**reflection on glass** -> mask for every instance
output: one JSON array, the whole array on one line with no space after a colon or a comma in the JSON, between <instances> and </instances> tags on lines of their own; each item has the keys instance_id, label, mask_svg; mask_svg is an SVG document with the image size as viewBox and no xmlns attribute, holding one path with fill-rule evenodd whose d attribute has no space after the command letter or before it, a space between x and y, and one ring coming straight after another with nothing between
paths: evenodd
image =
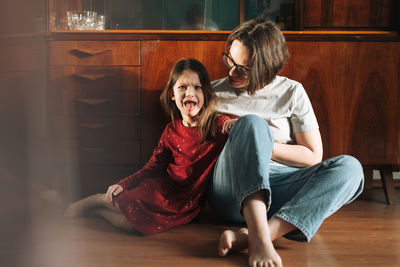
<instances>
[{"instance_id":1,"label":"reflection on glass","mask_svg":"<svg viewBox=\"0 0 400 267\"><path fill-rule=\"evenodd\" d=\"M97 11L98 15L103 15L107 17L105 29L156 30L231 30L239 24L239 1L225 0L129 0L82 0L82 9Z\"/></svg>"},{"instance_id":2,"label":"reflection on glass","mask_svg":"<svg viewBox=\"0 0 400 267\"><path fill-rule=\"evenodd\" d=\"M203 8L197 3L191 3L187 8L184 20L180 28L180 29L185 30L218 30L218 26L210 17L206 17L205 14L205 8Z\"/></svg>"},{"instance_id":3,"label":"reflection on glass","mask_svg":"<svg viewBox=\"0 0 400 267\"><path fill-rule=\"evenodd\" d=\"M282 30L289 30L294 29L295 0L246 0L245 5L245 20L249 20L257 17L268 18L276 22Z\"/></svg>"}]
</instances>

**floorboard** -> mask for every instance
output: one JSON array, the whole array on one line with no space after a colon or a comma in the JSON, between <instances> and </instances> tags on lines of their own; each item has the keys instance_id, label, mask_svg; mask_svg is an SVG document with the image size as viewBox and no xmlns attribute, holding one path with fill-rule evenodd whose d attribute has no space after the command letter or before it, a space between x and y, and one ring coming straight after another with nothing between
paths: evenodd
<instances>
[{"instance_id":1,"label":"floorboard","mask_svg":"<svg viewBox=\"0 0 400 267\"><path fill-rule=\"evenodd\" d=\"M31 196L22 201L15 196L2 205L0 253L2 266L35 267L64 267L77 266L81 267L166 266L246 266L247 258L247 250L231 254L223 258L219 257L216 250L220 233L225 229L235 229L239 226L232 226L217 218L210 210L206 209L193 223L156 235L145 237L117 230L103 220L95 218L64 219L58 205ZM285 266L400 266L400 205L390 206L386 205L383 191L375 188L370 199L360 198L346 206L326 220L314 238L308 243L299 243L280 238L275 244ZM396 190L397 201L400 197L400 190Z\"/></svg>"}]
</instances>

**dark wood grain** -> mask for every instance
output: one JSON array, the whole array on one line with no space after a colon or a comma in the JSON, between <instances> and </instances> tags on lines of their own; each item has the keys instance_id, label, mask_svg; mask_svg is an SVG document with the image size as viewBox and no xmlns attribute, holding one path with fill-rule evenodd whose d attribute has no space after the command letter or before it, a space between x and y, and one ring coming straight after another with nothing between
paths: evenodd
<instances>
[{"instance_id":1,"label":"dark wood grain","mask_svg":"<svg viewBox=\"0 0 400 267\"><path fill-rule=\"evenodd\" d=\"M350 154L356 156L363 164L399 164L399 90L400 86L398 73L400 61L400 48L397 42L320 42L316 43L300 42L289 42L288 46L291 53L291 59L282 74L301 82L308 93L319 121L325 150L325 158L340 154Z\"/></svg>"},{"instance_id":2,"label":"dark wood grain","mask_svg":"<svg viewBox=\"0 0 400 267\"><path fill-rule=\"evenodd\" d=\"M344 0L304 0L304 29L313 28L379 28L394 29L398 27L396 20L398 10L398 4L396 0L354 0L350 1Z\"/></svg>"}]
</instances>

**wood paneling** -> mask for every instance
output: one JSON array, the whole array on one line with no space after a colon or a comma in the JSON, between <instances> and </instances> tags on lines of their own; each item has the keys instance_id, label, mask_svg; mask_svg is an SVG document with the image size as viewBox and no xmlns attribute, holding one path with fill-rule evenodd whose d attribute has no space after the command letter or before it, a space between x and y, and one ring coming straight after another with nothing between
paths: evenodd
<instances>
[{"instance_id":1,"label":"wood paneling","mask_svg":"<svg viewBox=\"0 0 400 267\"><path fill-rule=\"evenodd\" d=\"M142 66L143 77L147 77L148 74L151 79L142 79L142 88L149 90L159 90L163 88L168 79L170 71L175 63L182 58L194 58L202 62L208 70L211 80L223 77L226 73L222 60L222 53L225 48L225 40L223 41L143 41L141 53L143 63Z\"/></svg>"},{"instance_id":2,"label":"wood paneling","mask_svg":"<svg viewBox=\"0 0 400 267\"><path fill-rule=\"evenodd\" d=\"M399 128L399 91L400 47L398 42L288 42L291 58L282 74L301 82L304 86L310 98L320 125L322 136L324 142L325 158L340 154L350 154L356 156L363 164L399 164L400 137Z\"/></svg>"},{"instance_id":3,"label":"wood paneling","mask_svg":"<svg viewBox=\"0 0 400 267\"><path fill-rule=\"evenodd\" d=\"M398 27L398 20L399 4L397 0L354 0L350 1L344 0L304 0L304 28L384 28L394 28Z\"/></svg>"}]
</instances>

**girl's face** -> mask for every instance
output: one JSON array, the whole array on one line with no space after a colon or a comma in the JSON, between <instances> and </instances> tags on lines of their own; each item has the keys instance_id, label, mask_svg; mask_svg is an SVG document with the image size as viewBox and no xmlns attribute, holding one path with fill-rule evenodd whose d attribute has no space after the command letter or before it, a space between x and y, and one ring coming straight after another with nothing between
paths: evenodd
<instances>
[{"instance_id":1,"label":"girl's face","mask_svg":"<svg viewBox=\"0 0 400 267\"><path fill-rule=\"evenodd\" d=\"M198 116L204 104L204 96L202 87L198 74L190 70L185 70L181 75L176 82L173 87L173 95L172 100L175 101L177 107L180 111L183 119L183 124L186 126L197 126L198 120Z\"/></svg>"},{"instance_id":2,"label":"girl's face","mask_svg":"<svg viewBox=\"0 0 400 267\"><path fill-rule=\"evenodd\" d=\"M229 55L234 62L236 64L244 67L249 68L250 60L250 50L239 41L238 40L234 40L229 50ZM235 88L240 88L240 89L244 88L248 85L249 79L248 77L244 77L240 75L237 71L237 69L234 65L232 62L232 66L228 73L229 81L230 85Z\"/></svg>"}]
</instances>

